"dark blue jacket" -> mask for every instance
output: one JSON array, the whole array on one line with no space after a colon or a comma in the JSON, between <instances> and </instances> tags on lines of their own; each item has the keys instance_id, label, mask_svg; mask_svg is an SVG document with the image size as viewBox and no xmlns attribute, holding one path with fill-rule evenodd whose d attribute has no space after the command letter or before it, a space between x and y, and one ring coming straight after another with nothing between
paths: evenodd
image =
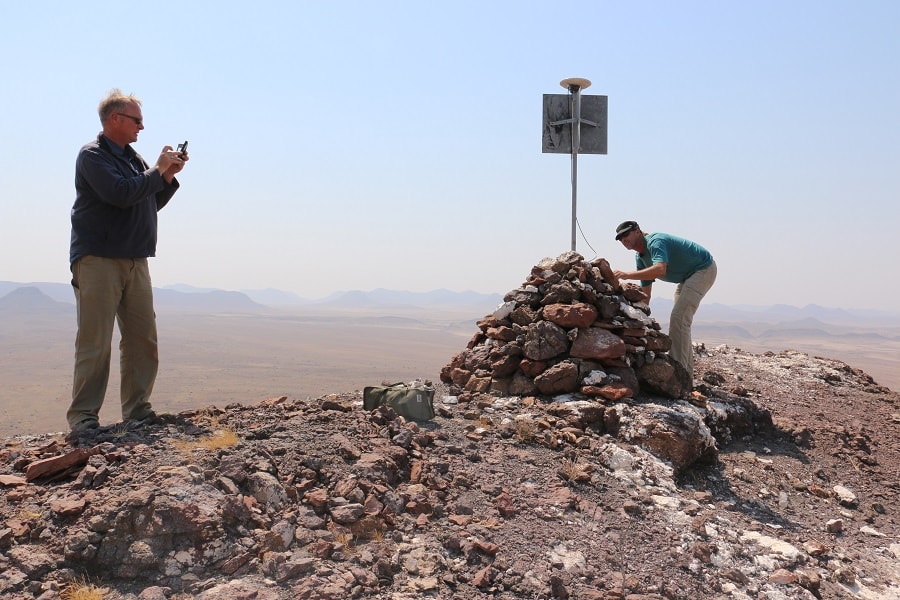
<instances>
[{"instance_id":1,"label":"dark blue jacket","mask_svg":"<svg viewBox=\"0 0 900 600\"><path fill-rule=\"evenodd\" d=\"M157 212L165 206L180 185L175 179L168 185L157 169L148 169L148 164L128 145L120 149L101 133L98 138L82 147L77 157L75 178L76 198L71 213L72 228L70 250L70 264L87 255L111 258L143 258L155 256L157 239Z\"/></svg>"}]
</instances>

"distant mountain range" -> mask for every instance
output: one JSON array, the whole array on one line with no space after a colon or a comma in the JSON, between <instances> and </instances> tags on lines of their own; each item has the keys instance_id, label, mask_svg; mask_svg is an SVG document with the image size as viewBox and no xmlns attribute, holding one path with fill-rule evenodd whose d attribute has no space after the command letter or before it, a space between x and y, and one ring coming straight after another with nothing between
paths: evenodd
<instances>
[{"instance_id":1,"label":"distant mountain range","mask_svg":"<svg viewBox=\"0 0 900 600\"><path fill-rule=\"evenodd\" d=\"M49 315L74 314L74 303L60 301L43 292L38 286L28 285L15 288L4 294L2 284L0 282L0 316L6 316L13 317L23 315Z\"/></svg>"},{"instance_id":2,"label":"distant mountain range","mask_svg":"<svg viewBox=\"0 0 900 600\"><path fill-rule=\"evenodd\" d=\"M316 307L340 309L367 309L398 310L435 307L473 310L478 317L489 312L502 301L502 295L471 292L453 292L445 289L426 292L410 292L379 289L368 291L350 291L338 292L319 300L304 299L290 292L274 289L229 291L178 284L154 289L154 299L157 310L253 313L300 307ZM0 281L0 314L20 313L25 314L51 311L71 311L75 303L71 284L41 282L23 283Z\"/></svg>"},{"instance_id":3,"label":"distant mountain range","mask_svg":"<svg viewBox=\"0 0 900 600\"><path fill-rule=\"evenodd\" d=\"M154 289L156 308L161 311L187 311L253 313L301 307L316 307L338 309L369 309L394 310L439 308L471 310L475 319L487 314L503 301L503 295L471 292L455 292L444 289L427 292L414 292L380 289L368 291L342 291L318 300L304 299L290 292L274 289L227 291L180 284ZM863 327L900 327L900 312L873 311L823 307L814 304L798 307L782 304L768 306L734 305L702 304L695 320L695 328L714 324L718 334L729 334L737 338L765 336L767 329L775 329L782 338L790 328L800 333L813 331L846 335L846 328ZM71 312L74 307L74 298L70 284L41 282L27 283L0 281L0 316L45 314ZM672 300L657 298L652 301L653 315L662 325L667 325ZM890 332L888 337L896 340L896 332Z\"/></svg>"}]
</instances>

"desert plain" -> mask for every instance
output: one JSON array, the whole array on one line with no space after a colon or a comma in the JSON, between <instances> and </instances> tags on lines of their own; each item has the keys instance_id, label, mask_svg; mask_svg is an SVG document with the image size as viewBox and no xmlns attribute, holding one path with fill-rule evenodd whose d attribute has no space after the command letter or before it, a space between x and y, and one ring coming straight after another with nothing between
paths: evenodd
<instances>
[{"instance_id":1,"label":"desert plain","mask_svg":"<svg viewBox=\"0 0 900 600\"><path fill-rule=\"evenodd\" d=\"M398 317L354 311L326 314L315 312L264 315L158 313L160 369L152 399L154 410L172 412L211 405L224 406L231 403L253 403L272 397L304 398L358 390L387 381L409 381L417 378L437 380L441 367L466 344L474 331L474 319L464 319L461 315L439 314ZM0 404L4 417L0 422L0 436L67 430L65 414L70 399L74 342L74 318L56 317L35 317L4 323L0 341ZM118 339L115 335L107 396L100 416L102 424L121 420L118 397Z\"/></svg>"}]
</instances>

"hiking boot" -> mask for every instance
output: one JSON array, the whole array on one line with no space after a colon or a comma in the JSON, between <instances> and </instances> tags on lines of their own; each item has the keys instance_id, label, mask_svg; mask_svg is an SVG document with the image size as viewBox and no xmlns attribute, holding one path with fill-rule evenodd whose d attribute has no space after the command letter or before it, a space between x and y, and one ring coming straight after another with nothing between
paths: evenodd
<instances>
[{"instance_id":1,"label":"hiking boot","mask_svg":"<svg viewBox=\"0 0 900 600\"><path fill-rule=\"evenodd\" d=\"M94 437L99 431L99 422L95 419L85 419L73 426L66 437L66 441L71 442Z\"/></svg>"},{"instance_id":2,"label":"hiking boot","mask_svg":"<svg viewBox=\"0 0 900 600\"><path fill-rule=\"evenodd\" d=\"M140 419L130 419L129 423L133 428L157 425L174 424L177 420L176 415L165 413L157 413L152 411Z\"/></svg>"}]
</instances>

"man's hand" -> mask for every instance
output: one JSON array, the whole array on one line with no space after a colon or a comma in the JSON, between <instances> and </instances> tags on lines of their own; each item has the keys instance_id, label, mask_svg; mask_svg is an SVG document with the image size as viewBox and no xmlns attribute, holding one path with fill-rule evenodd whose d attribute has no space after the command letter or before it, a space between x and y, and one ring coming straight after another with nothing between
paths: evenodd
<instances>
[{"instance_id":1,"label":"man's hand","mask_svg":"<svg viewBox=\"0 0 900 600\"><path fill-rule=\"evenodd\" d=\"M658 262L647 268L631 272L627 272L616 270L614 271L614 275L621 280L634 280L651 281L664 276L667 271L667 263Z\"/></svg>"},{"instance_id":2,"label":"man's hand","mask_svg":"<svg viewBox=\"0 0 900 600\"><path fill-rule=\"evenodd\" d=\"M180 153L175 151L172 146L167 145L163 149L160 154L155 167L161 174L167 183L171 183L175 175L183 169L184 165L189 158L187 152Z\"/></svg>"}]
</instances>

